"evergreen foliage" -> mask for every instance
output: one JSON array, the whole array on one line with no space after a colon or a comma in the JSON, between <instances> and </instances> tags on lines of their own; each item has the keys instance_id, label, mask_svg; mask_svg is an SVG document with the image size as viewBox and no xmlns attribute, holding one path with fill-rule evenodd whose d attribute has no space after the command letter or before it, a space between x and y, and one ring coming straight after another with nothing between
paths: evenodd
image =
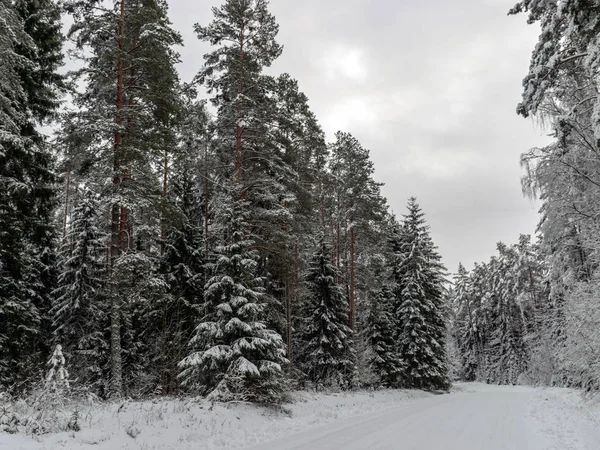
<instances>
[{"instance_id":1,"label":"evergreen foliage","mask_svg":"<svg viewBox=\"0 0 600 450\"><path fill-rule=\"evenodd\" d=\"M205 287L206 310L203 320L197 328L191 343L197 350L182 360L180 364L186 384L194 386L202 393L215 400L243 400L261 402L271 402L280 400L283 390L283 366L286 362L283 341L278 333L267 328L264 322L267 304L264 297L263 280L256 275L258 254L251 248L254 242L250 236L246 235L248 214L246 201L241 200L231 202L229 207L223 213L223 227L227 239L218 247L212 274Z\"/></svg>"},{"instance_id":2,"label":"evergreen foliage","mask_svg":"<svg viewBox=\"0 0 600 450\"><path fill-rule=\"evenodd\" d=\"M56 5L52 1L43 2L3 0L0 4L0 54L2 58L0 90L0 386L22 389L23 383L37 373L49 349L46 347L48 327L43 318L49 307L48 293L54 288L53 224L51 218L54 205L54 175L52 171L52 160L46 143L35 127L53 114L60 91L62 77L55 72L62 62L60 23Z\"/></svg>"},{"instance_id":3,"label":"evergreen foliage","mask_svg":"<svg viewBox=\"0 0 600 450\"><path fill-rule=\"evenodd\" d=\"M78 203L72 212L72 219L67 236L63 242L59 258L60 274L58 278L58 287L54 293L55 302L51 311L56 342L65 342L64 351L71 362L74 378L84 385L97 387L102 380L103 365L106 364L108 344L104 335L106 324L106 296L103 279L106 275L104 266L105 246L99 227L100 220L98 216L99 202L95 194L89 191L82 191L78 198Z\"/></svg>"},{"instance_id":4,"label":"evergreen foliage","mask_svg":"<svg viewBox=\"0 0 600 450\"><path fill-rule=\"evenodd\" d=\"M372 355L370 363L378 377L382 386L389 387L393 387L397 386L399 376L402 372L402 360L399 356L397 350L396 341L394 337L396 323L394 314L392 310L393 290L388 286L385 285L376 291L374 297L371 302L366 331L372 351Z\"/></svg>"},{"instance_id":5,"label":"evergreen foliage","mask_svg":"<svg viewBox=\"0 0 600 450\"><path fill-rule=\"evenodd\" d=\"M340 278L335 268L331 263L331 250L325 239L321 236L318 249L313 255L304 277L307 298L305 304L304 323L302 327L303 354L301 360L308 380L318 384L333 384L341 386L349 386L355 382L356 358L353 340L353 333L348 325L348 304L341 288L335 281Z\"/></svg>"},{"instance_id":6,"label":"evergreen foliage","mask_svg":"<svg viewBox=\"0 0 600 450\"><path fill-rule=\"evenodd\" d=\"M461 377L466 380L478 380L500 384L516 384L525 376L538 368L528 366L532 353L540 350L542 336L537 318L541 312L544 273L545 267L536 255L538 251L537 247L530 242L530 236L521 236L518 244L509 247L502 243L498 243L498 255L492 257L488 264L477 264L470 274L461 264L455 279L455 286L452 296L452 302L456 313L455 332L461 360Z\"/></svg>"},{"instance_id":7,"label":"evergreen foliage","mask_svg":"<svg viewBox=\"0 0 600 450\"><path fill-rule=\"evenodd\" d=\"M449 387L445 344L444 346L446 332L444 314L443 296L444 268L440 262L440 257L430 238L429 229L425 222L423 214L414 197L408 201L408 212L405 216L401 227L397 230L393 240L394 250L394 277L396 284L395 289L394 312L396 319L395 339L399 349L399 355L404 367L400 379L401 386L424 389L443 389Z\"/></svg>"},{"instance_id":8,"label":"evergreen foliage","mask_svg":"<svg viewBox=\"0 0 600 450\"><path fill-rule=\"evenodd\" d=\"M181 36L171 27L166 0L63 1L62 6L70 18L71 55L79 65L66 79L59 71L64 55L60 7L52 0L0 0L0 343L0 388L20 391L42 376L45 361L51 360L51 383L71 380L103 398L198 392L215 400L241 400L264 403L281 402L291 381L347 388L363 384L431 389L447 388L445 343L446 339L443 269L416 202L409 203L409 213L400 227L390 215L368 151L354 135L339 131L330 144L298 83L290 74L265 74L283 51L277 40L279 28L266 0L224 0L208 25L195 25L196 36L210 47L191 85L180 85L176 67ZM543 320L530 308L519 336L533 333ZM56 161L38 125L54 124ZM73 85L63 111L57 114L64 92ZM509 323L519 309L513 309L497 323ZM534 268L534 257L519 263ZM527 289L522 276L515 289ZM498 348L513 349L508 340ZM57 181L65 183L58 196ZM206 90L208 99L197 98Z\"/></svg>"},{"instance_id":9,"label":"evergreen foliage","mask_svg":"<svg viewBox=\"0 0 600 450\"><path fill-rule=\"evenodd\" d=\"M69 374L65 366L65 359L62 351L62 347L59 343L55 348L49 361L48 362L49 370L46 378L46 382L49 388L53 391L62 391L69 388Z\"/></svg>"}]
</instances>

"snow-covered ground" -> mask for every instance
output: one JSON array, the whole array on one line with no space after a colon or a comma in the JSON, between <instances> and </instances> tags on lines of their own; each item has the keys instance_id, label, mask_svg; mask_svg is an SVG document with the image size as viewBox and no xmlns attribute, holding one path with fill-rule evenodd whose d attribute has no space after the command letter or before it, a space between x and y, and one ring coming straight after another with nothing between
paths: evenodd
<instances>
[{"instance_id":1,"label":"snow-covered ground","mask_svg":"<svg viewBox=\"0 0 600 450\"><path fill-rule=\"evenodd\" d=\"M600 449L600 403L582 401L579 393L573 390L490 386L478 384L459 384L450 395L433 395L415 391L386 391L334 394L297 393L295 403L286 406L284 411L261 408L246 404L212 405L203 401L162 399L151 401L104 405L81 411L81 431L52 434L34 438L21 435L0 434L0 450L40 450L44 449L95 450L140 449L181 450L253 448L266 450L305 449L333 449L472 450L596 450Z\"/></svg>"}]
</instances>

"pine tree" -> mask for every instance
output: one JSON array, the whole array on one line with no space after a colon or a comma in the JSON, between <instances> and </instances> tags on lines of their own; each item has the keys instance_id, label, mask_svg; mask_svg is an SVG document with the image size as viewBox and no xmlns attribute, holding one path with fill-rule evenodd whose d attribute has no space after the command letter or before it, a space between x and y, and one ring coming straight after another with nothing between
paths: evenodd
<instances>
[{"instance_id":1,"label":"pine tree","mask_svg":"<svg viewBox=\"0 0 600 450\"><path fill-rule=\"evenodd\" d=\"M312 256L311 261L304 277L307 298L305 306L304 323L302 328L303 352L302 362L304 371L310 381L320 384L336 384L340 386L348 386L355 382L356 358L353 340L353 333L348 324L348 306L342 290L336 281L338 276L335 268L331 263L331 250L325 239L321 236L318 249Z\"/></svg>"},{"instance_id":2,"label":"pine tree","mask_svg":"<svg viewBox=\"0 0 600 450\"><path fill-rule=\"evenodd\" d=\"M219 8L213 8L214 20L207 26L196 25L195 29L199 39L209 42L217 48L204 56L205 63L196 78L213 96L210 101L217 109L216 128L219 134L219 152L231 173L226 173L227 178L233 177L240 186L241 192L254 206L260 203L261 209L268 213L275 195L281 181L271 177L285 169L275 143L270 141L271 133L270 127L276 108L267 95L271 90L272 80L261 72L280 56L282 49L275 39L278 32L278 26L267 8L268 2L264 0L228 0Z\"/></svg>"},{"instance_id":3,"label":"pine tree","mask_svg":"<svg viewBox=\"0 0 600 450\"><path fill-rule=\"evenodd\" d=\"M222 212L223 227L226 238L218 249L212 275L205 287L206 314L197 328L191 344L196 350L181 361L180 365L185 384L216 400L243 400L268 403L280 401L283 390L283 366L286 362L284 344L281 335L265 326L266 309L267 305L262 285L264 281L256 275L258 255L252 248L254 242L250 236L246 235L248 215L246 202L229 200Z\"/></svg>"},{"instance_id":4,"label":"pine tree","mask_svg":"<svg viewBox=\"0 0 600 450\"><path fill-rule=\"evenodd\" d=\"M269 10L267 0L227 0L220 8L213 8L214 20L206 26L195 25L198 38L211 44L213 48L204 57L205 63L195 79L206 87L217 112L215 122L215 152L218 156L221 170L217 173L220 178L236 181L237 187L230 184L249 204L249 224L259 250L260 274L267 279L266 289L272 302L269 312L269 324L282 334L285 327L285 309L281 301L285 295L285 286L294 257L295 244L289 235L289 226L294 222L288 205L296 200L288 189L290 183L296 176L290 165L289 155L281 144L281 134L279 129L285 109L280 102L282 91L276 79L263 73L280 55L283 48L275 41L279 27Z\"/></svg>"},{"instance_id":5,"label":"pine tree","mask_svg":"<svg viewBox=\"0 0 600 450\"><path fill-rule=\"evenodd\" d=\"M178 119L178 77L174 66L179 58L173 47L181 43L181 36L172 29L167 13L167 3L163 0L117 0L111 5L96 1L88 2L70 0L65 2L65 10L73 15L74 22L69 34L76 43L76 54L83 63L83 68L76 72L77 80L84 81L84 89L76 94L74 102L78 109L72 116L69 141L78 143L79 152L87 155L76 159L84 161L86 175L101 195L103 209L110 211L109 281L111 309L111 395L118 397L124 393L124 379L134 380L134 375L125 373L124 352L129 354L130 368L134 367L130 357L136 350L123 348L123 333L128 333L129 345L138 346L141 342L131 342L132 336L140 336L128 327L134 319L125 313L137 310L138 306L130 303L125 292L136 292L133 274L157 268L157 240L161 233L161 213L163 204L158 174L169 148L175 148L174 129ZM118 259L127 254L132 267L128 268ZM106 179L112 179L112 184L105 184ZM148 285L138 287L143 291Z\"/></svg>"},{"instance_id":6,"label":"pine tree","mask_svg":"<svg viewBox=\"0 0 600 450\"><path fill-rule=\"evenodd\" d=\"M383 223L385 218L385 201L380 193L381 184L373 181L374 166L369 157L369 151L362 146L357 139L348 133L338 132L336 136L336 140L330 147L330 167L332 179L332 201L335 215L334 222L336 263L339 270L344 265L344 276L348 292L350 312L349 319L350 328L354 329L356 322L356 284L357 272L356 268L360 245L362 240L366 246L370 239L375 242L382 237L378 230L378 224Z\"/></svg>"},{"instance_id":7,"label":"pine tree","mask_svg":"<svg viewBox=\"0 0 600 450\"><path fill-rule=\"evenodd\" d=\"M443 267L436 249L431 240L424 216L414 197L408 201L408 212L395 239L396 245L394 275L396 284L394 305L397 325L396 338L404 370L401 376L401 384L407 387L423 389L446 389L449 384L447 369L446 350L444 346L446 331L445 327L443 298Z\"/></svg>"},{"instance_id":8,"label":"pine tree","mask_svg":"<svg viewBox=\"0 0 600 450\"><path fill-rule=\"evenodd\" d=\"M105 252L104 238L99 229L99 201L93 192L85 190L79 194L77 205L73 210L71 223L59 257L61 270L58 280L58 287L54 293L56 299L52 308L53 324L57 341L65 343L64 351L71 361L74 377L83 385L99 388L98 384L103 381L103 367L106 363L108 347L104 334L107 315L105 285L104 281L105 271L103 260Z\"/></svg>"}]
</instances>

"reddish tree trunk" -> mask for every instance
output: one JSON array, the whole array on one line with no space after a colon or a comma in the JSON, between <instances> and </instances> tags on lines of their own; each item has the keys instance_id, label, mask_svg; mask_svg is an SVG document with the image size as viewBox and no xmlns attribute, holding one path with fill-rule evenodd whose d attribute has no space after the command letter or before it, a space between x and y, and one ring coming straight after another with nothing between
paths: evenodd
<instances>
[{"instance_id":1,"label":"reddish tree trunk","mask_svg":"<svg viewBox=\"0 0 600 450\"><path fill-rule=\"evenodd\" d=\"M323 194L321 194L320 201L320 206L321 222L323 233L325 233L325 209L324 198Z\"/></svg>"},{"instance_id":2,"label":"reddish tree trunk","mask_svg":"<svg viewBox=\"0 0 600 450\"><path fill-rule=\"evenodd\" d=\"M67 225L67 220L69 207L69 203L70 181L70 170L67 174L66 186L65 197L65 206L64 210L63 227L63 244L64 246L64 241L66 237Z\"/></svg>"},{"instance_id":3,"label":"reddish tree trunk","mask_svg":"<svg viewBox=\"0 0 600 450\"><path fill-rule=\"evenodd\" d=\"M121 113L123 106L123 52L125 32L125 0L121 0L120 7L120 20L118 45L119 49L117 76L116 122L117 128L114 143L114 171L113 184L116 195L121 181L120 175L121 165L121 149L122 137L120 128L122 121ZM122 396L122 356L120 330L120 307L118 295L112 294L111 316L111 395L118 398ZM115 197L112 208L111 217L111 269L114 268L115 262L122 252L121 238L121 225L122 221L120 203Z\"/></svg>"},{"instance_id":4,"label":"reddish tree trunk","mask_svg":"<svg viewBox=\"0 0 600 450\"><path fill-rule=\"evenodd\" d=\"M163 209L163 216L161 222L161 250L160 252L161 256L164 255L165 247L165 232L166 220L165 213L167 197L168 177L168 152L165 148L164 158L163 179L163 198L164 202Z\"/></svg>"},{"instance_id":5,"label":"reddish tree trunk","mask_svg":"<svg viewBox=\"0 0 600 450\"><path fill-rule=\"evenodd\" d=\"M243 147L242 145L243 129L241 122L243 118L243 111L240 105L240 98L244 90L244 81L241 73L238 82L238 95L236 109L236 147L235 170L236 179L240 185L242 181L243 161ZM239 59L242 66L244 59L244 28L242 25L239 35Z\"/></svg>"},{"instance_id":6,"label":"reddish tree trunk","mask_svg":"<svg viewBox=\"0 0 600 450\"><path fill-rule=\"evenodd\" d=\"M350 289L349 302L350 306L349 321L349 325L352 330L354 330L355 324L355 230L353 225L351 229L350 261Z\"/></svg>"},{"instance_id":7,"label":"reddish tree trunk","mask_svg":"<svg viewBox=\"0 0 600 450\"><path fill-rule=\"evenodd\" d=\"M339 221L338 221L336 229L336 242L335 246L336 260L336 267L338 271L341 269L341 234L340 225Z\"/></svg>"},{"instance_id":8,"label":"reddish tree trunk","mask_svg":"<svg viewBox=\"0 0 600 450\"><path fill-rule=\"evenodd\" d=\"M288 360L292 361L292 292L290 278L291 273L287 269L285 284L286 308L286 332L287 350L287 354ZM289 235L289 223L286 223L285 228L286 235L290 236ZM286 200L283 207L288 208L288 203Z\"/></svg>"},{"instance_id":9,"label":"reddish tree trunk","mask_svg":"<svg viewBox=\"0 0 600 450\"><path fill-rule=\"evenodd\" d=\"M208 157L208 133L206 133L205 138L204 167L205 165L204 186L205 202L204 209L204 213L205 251L205 258L207 258L209 253L209 211L210 191L209 180Z\"/></svg>"}]
</instances>

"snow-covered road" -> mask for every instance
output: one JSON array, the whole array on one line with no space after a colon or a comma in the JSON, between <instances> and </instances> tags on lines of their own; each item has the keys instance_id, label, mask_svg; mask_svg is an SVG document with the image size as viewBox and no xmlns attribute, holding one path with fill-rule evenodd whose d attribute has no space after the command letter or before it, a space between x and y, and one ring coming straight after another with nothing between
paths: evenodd
<instances>
[{"instance_id":1,"label":"snow-covered road","mask_svg":"<svg viewBox=\"0 0 600 450\"><path fill-rule=\"evenodd\" d=\"M338 423L311 429L251 448L258 450L325 449L364 450L388 449L411 450L600 450L600 431L587 409L579 408L573 397L558 389L540 389L521 387L477 386L473 388L469 386L462 392L425 398L393 408L349 419Z\"/></svg>"}]
</instances>

